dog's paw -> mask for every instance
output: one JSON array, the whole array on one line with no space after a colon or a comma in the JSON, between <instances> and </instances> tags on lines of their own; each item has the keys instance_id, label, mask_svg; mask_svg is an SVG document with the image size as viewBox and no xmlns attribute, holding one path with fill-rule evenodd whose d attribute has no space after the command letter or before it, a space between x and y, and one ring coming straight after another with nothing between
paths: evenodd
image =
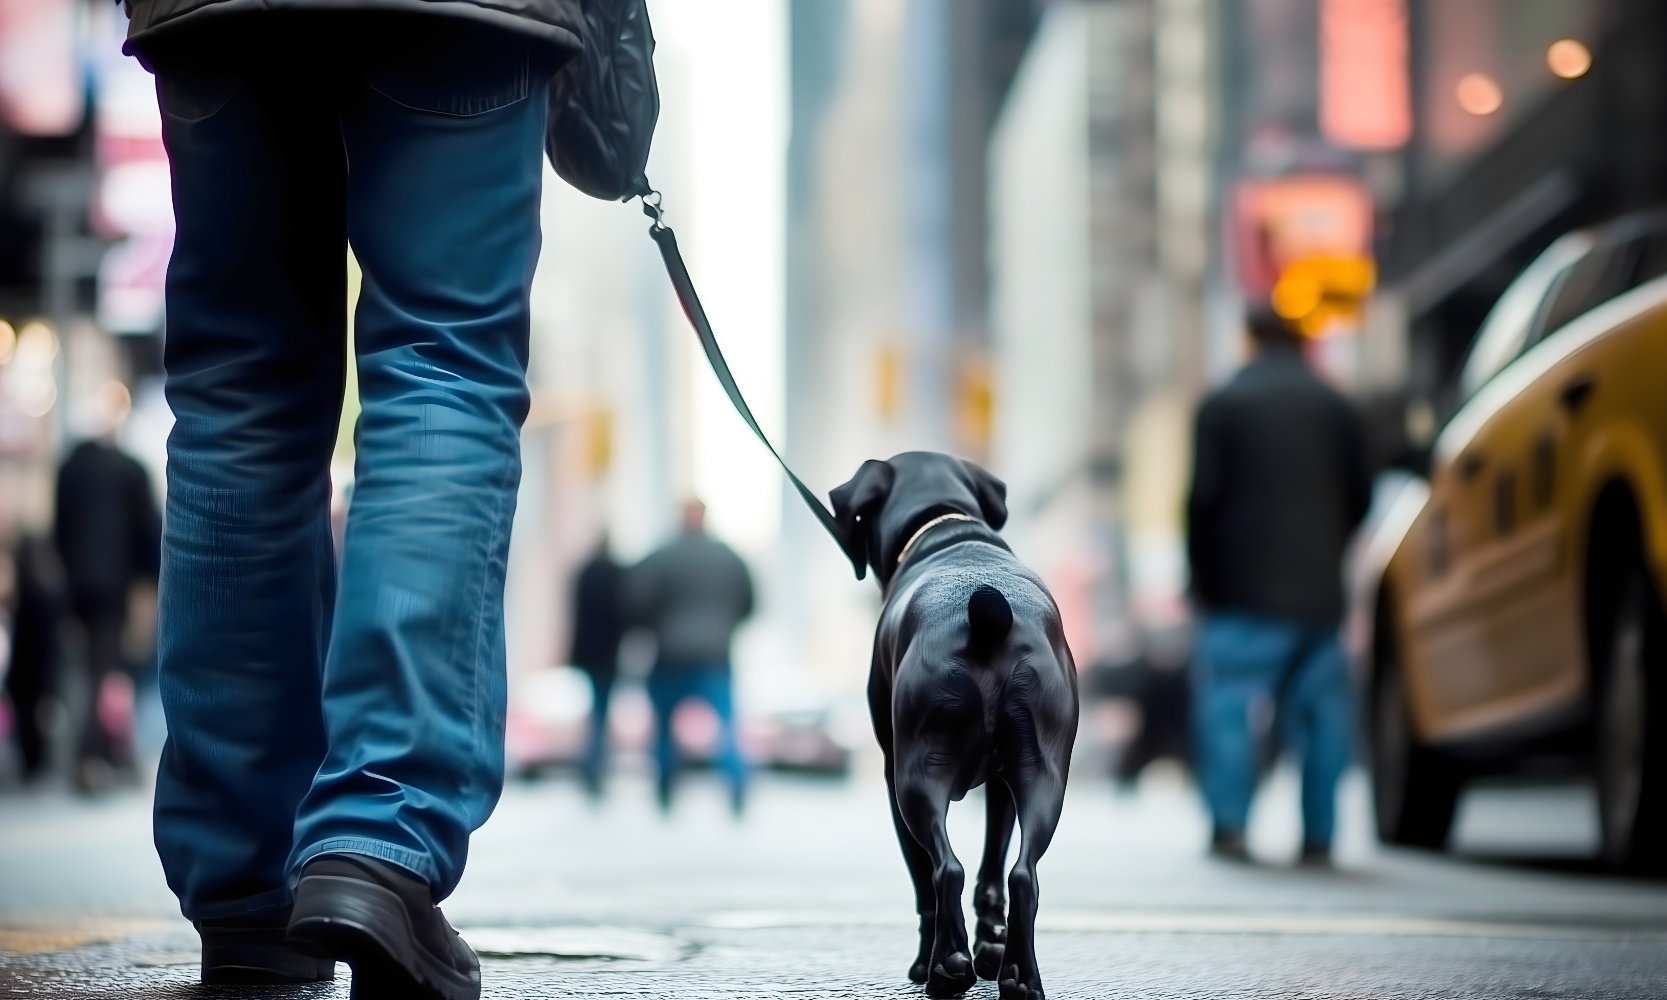
<instances>
[{"instance_id":1,"label":"dog's paw","mask_svg":"<svg viewBox=\"0 0 1667 1000\"><path fill-rule=\"evenodd\" d=\"M1022 981L1017 966L1009 966L1005 971L999 983L999 992L1000 1000L1045 1000L1039 976L1032 976L1028 983Z\"/></svg>"},{"instance_id":2,"label":"dog's paw","mask_svg":"<svg viewBox=\"0 0 1667 1000\"><path fill-rule=\"evenodd\" d=\"M1003 959L1005 954L1005 944L981 939L974 943L974 967L978 977L987 980L995 980L999 978Z\"/></svg>"},{"instance_id":3,"label":"dog's paw","mask_svg":"<svg viewBox=\"0 0 1667 1000\"><path fill-rule=\"evenodd\" d=\"M926 993L931 998L945 998L959 996L976 984L977 978L971 958L964 952L957 951L949 954L933 966L927 980Z\"/></svg>"}]
</instances>

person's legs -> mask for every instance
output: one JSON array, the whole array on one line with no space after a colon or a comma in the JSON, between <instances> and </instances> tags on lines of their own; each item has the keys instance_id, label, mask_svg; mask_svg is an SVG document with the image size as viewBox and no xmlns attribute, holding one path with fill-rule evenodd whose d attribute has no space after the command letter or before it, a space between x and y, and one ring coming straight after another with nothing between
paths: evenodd
<instances>
[{"instance_id":1,"label":"person's legs","mask_svg":"<svg viewBox=\"0 0 1667 1000\"><path fill-rule=\"evenodd\" d=\"M662 809L669 808L671 795L680 761L672 730L672 717L677 706L692 693L690 682L692 671L686 668L657 668L647 678L646 689L655 717L654 755L656 764L658 801Z\"/></svg>"},{"instance_id":2,"label":"person's legs","mask_svg":"<svg viewBox=\"0 0 1667 1000\"><path fill-rule=\"evenodd\" d=\"M325 669L323 700L330 749L296 818L292 873L319 854L356 853L390 863L422 880L437 903L453 891L464 868L469 834L488 818L502 789L505 709L505 660L502 601L509 536L520 473L519 429L527 411L528 293L538 253L542 145L548 90L525 41L464 30L436 20L432 29L378 28L359 93L343 113L341 126L350 168L346 196L349 237L364 275L355 328L361 401L355 490L348 516L335 621Z\"/></svg>"},{"instance_id":3,"label":"person's legs","mask_svg":"<svg viewBox=\"0 0 1667 1000\"><path fill-rule=\"evenodd\" d=\"M45 764L46 739L40 723L40 706L45 690L44 677L46 673L44 659L32 647L15 644L5 678L5 686L12 710L12 721L25 780L32 780Z\"/></svg>"},{"instance_id":4,"label":"person's legs","mask_svg":"<svg viewBox=\"0 0 1667 1000\"><path fill-rule=\"evenodd\" d=\"M319 679L336 585L327 516L328 470L344 385L345 237L342 203L346 168L327 69L270 71L252 44L231 45L204 34L165 53L147 53L157 67L178 228L167 280L167 396L177 421L170 435L158 633L159 686L170 731L155 789L155 840L168 880L189 919L254 918L287 910L291 899L285 877L296 809L325 751ZM237 52L237 65L211 63L230 49Z\"/></svg>"},{"instance_id":5,"label":"person's legs","mask_svg":"<svg viewBox=\"0 0 1667 1000\"><path fill-rule=\"evenodd\" d=\"M1350 760L1353 712L1351 682L1345 656L1337 630L1333 626L1311 634L1306 651L1287 687L1283 711L1293 732L1291 742L1302 749L1302 784L1301 799L1305 855L1320 856L1328 853L1334 834L1337 785Z\"/></svg>"},{"instance_id":6,"label":"person's legs","mask_svg":"<svg viewBox=\"0 0 1667 1000\"><path fill-rule=\"evenodd\" d=\"M732 671L728 663L716 666L701 668L698 672L699 696L711 705L720 722L720 739L716 763L730 782L733 806L739 811L743 802L746 782L746 767L740 751L733 701Z\"/></svg>"},{"instance_id":7,"label":"person's legs","mask_svg":"<svg viewBox=\"0 0 1667 1000\"><path fill-rule=\"evenodd\" d=\"M45 578L44 560L46 543L27 534L19 539L15 554L16 591L10 659L4 683L10 697L25 781L32 781L42 774L47 764L47 736L42 725L42 704L55 688L57 668L58 605Z\"/></svg>"},{"instance_id":8,"label":"person's legs","mask_svg":"<svg viewBox=\"0 0 1667 1000\"><path fill-rule=\"evenodd\" d=\"M590 668L584 670L590 682L593 696L585 756L581 766L582 774L587 790L593 795L600 795L607 754L608 728L608 715L615 675L613 670Z\"/></svg>"},{"instance_id":9,"label":"person's legs","mask_svg":"<svg viewBox=\"0 0 1667 1000\"><path fill-rule=\"evenodd\" d=\"M1243 837L1255 783L1255 750L1248 719L1252 704L1259 696L1270 696L1301 637L1294 628L1266 619L1230 613L1208 617L1201 627L1193 659L1194 717L1198 780L1219 837Z\"/></svg>"},{"instance_id":10,"label":"person's legs","mask_svg":"<svg viewBox=\"0 0 1667 1000\"><path fill-rule=\"evenodd\" d=\"M84 629L85 641L84 677L86 701L78 740L76 785L84 791L98 791L108 787L117 777L117 770L131 763L127 735L114 732L105 717L102 704L104 688L108 678L121 669L121 635L125 621L125 602L111 595L86 595L75 602L75 612Z\"/></svg>"}]
</instances>

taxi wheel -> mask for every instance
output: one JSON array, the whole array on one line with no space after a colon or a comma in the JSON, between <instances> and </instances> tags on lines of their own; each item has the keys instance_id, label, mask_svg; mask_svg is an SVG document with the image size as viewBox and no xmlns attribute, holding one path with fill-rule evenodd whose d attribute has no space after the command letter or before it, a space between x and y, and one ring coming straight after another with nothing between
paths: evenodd
<instances>
[{"instance_id":1,"label":"taxi wheel","mask_svg":"<svg viewBox=\"0 0 1667 1000\"><path fill-rule=\"evenodd\" d=\"M1604 666L1597 688L1594 757L1603 858L1616 867L1638 870L1659 870L1667 860L1667 801L1667 718L1662 709L1667 697L1667 679L1660 670L1665 636L1663 613L1641 568L1629 573L1610 614L1599 659Z\"/></svg>"},{"instance_id":2,"label":"taxi wheel","mask_svg":"<svg viewBox=\"0 0 1667 1000\"><path fill-rule=\"evenodd\" d=\"M1377 827L1380 839L1386 843L1440 850L1447 842L1463 777L1455 764L1419 742L1413 729L1402 679L1396 663L1381 663L1373 692L1372 775Z\"/></svg>"}]
</instances>

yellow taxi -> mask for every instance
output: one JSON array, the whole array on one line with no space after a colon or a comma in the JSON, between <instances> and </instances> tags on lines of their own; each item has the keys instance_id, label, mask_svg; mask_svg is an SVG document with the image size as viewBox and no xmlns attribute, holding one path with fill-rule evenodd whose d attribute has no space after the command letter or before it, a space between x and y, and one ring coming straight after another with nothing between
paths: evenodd
<instances>
[{"instance_id":1,"label":"yellow taxi","mask_svg":"<svg viewBox=\"0 0 1667 1000\"><path fill-rule=\"evenodd\" d=\"M1411 480L1390 503L1363 549L1362 646L1377 823L1384 841L1436 848L1446 843L1461 785L1472 776L1501 772L1588 773L1596 783L1603 856L1618 866L1652 869L1667 861L1667 595L1667 213L1651 213L1564 235L1510 285L1481 327L1459 377L1457 409L1434 441L1428 481Z\"/></svg>"}]
</instances>

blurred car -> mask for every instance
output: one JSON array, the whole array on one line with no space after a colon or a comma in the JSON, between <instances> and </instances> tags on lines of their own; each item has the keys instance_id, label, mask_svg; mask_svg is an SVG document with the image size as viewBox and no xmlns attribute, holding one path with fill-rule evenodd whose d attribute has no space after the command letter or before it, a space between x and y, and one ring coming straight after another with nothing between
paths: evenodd
<instances>
[{"instance_id":1,"label":"blurred car","mask_svg":"<svg viewBox=\"0 0 1667 1000\"><path fill-rule=\"evenodd\" d=\"M1462 782L1479 774L1583 772L1596 779L1603 856L1616 865L1653 868L1667 859L1667 628L1661 601L1667 585L1667 255L1667 213L1647 213L1560 237L1513 282L1487 317L1461 371L1458 408L1434 442L1429 478L1403 483L1363 547L1368 583L1360 599L1377 824L1384 841L1429 848L1445 844Z\"/></svg>"},{"instance_id":2,"label":"blurred car","mask_svg":"<svg viewBox=\"0 0 1667 1000\"><path fill-rule=\"evenodd\" d=\"M873 742L863 700L834 702L809 687L784 691L778 686L754 694L738 722L744 757L758 769L840 777L849 774L853 748ZM589 682L577 668L566 666L521 674L512 687L506 730L507 771L524 778L534 778L576 767L584 756L592 697ZM640 681L624 677L615 688L609 716L610 745L615 755L647 755L652 742L654 718ZM691 698L679 707L671 723L686 767L710 768L717 755L720 722L708 704Z\"/></svg>"}]
</instances>

